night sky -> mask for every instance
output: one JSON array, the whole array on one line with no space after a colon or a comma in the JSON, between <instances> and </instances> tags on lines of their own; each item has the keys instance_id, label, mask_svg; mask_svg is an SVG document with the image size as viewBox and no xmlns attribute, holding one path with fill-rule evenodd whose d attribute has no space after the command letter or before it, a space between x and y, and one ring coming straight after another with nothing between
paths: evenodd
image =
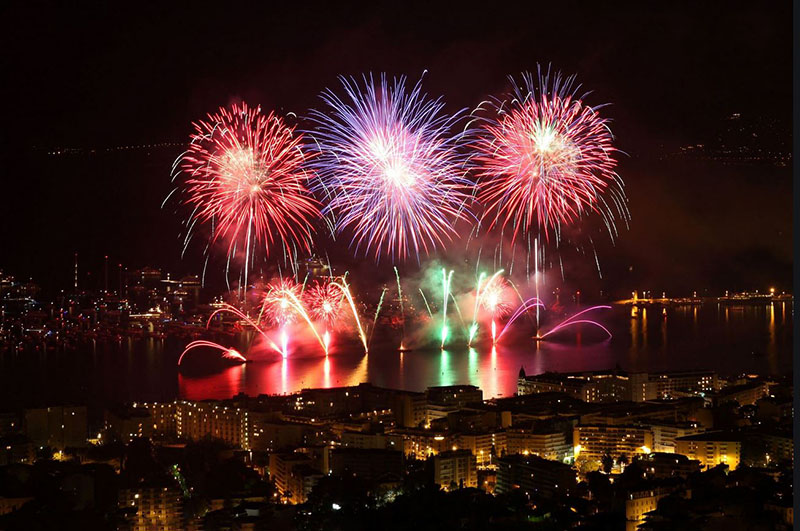
<instances>
[{"instance_id":1,"label":"night sky","mask_svg":"<svg viewBox=\"0 0 800 531\"><path fill-rule=\"evenodd\" d=\"M131 268L151 264L177 273L198 272L203 267L199 243L181 260L180 218L160 205L171 189L170 168L181 146L105 151L120 146L187 142L191 122L211 110L240 100L300 115L319 104L318 92L337 83L336 76L373 71L408 75L413 82L426 70L424 88L432 96L445 95L449 111L475 107L482 99L508 91L506 76L551 63L554 69L577 74L592 104L611 103L602 112L611 119L621 157L618 171L625 182L632 218L630 230L622 230L615 247L605 240L596 242L604 277L576 263L577 281L624 293L633 288L671 291L791 288L791 161L782 167L769 162L738 163L670 156L685 145L713 145L735 112L748 125L741 137L771 152L791 152L791 3L730 2L707 6L636 2L606 9L599 3L546 2L458 4L435 8L434 3L371 2L368 7L315 7L306 2L266 2L257 10L220 4L216 9L129 6L86 9L5 4L0 15L4 58L2 153L3 189L0 211L0 269L22 277L32 276L50 290L70 286L72 252L79 250L84 267L99 274L103 254ZM56 148L77 148L75 155L48 156Z\"/></svg>"}]
</instances>

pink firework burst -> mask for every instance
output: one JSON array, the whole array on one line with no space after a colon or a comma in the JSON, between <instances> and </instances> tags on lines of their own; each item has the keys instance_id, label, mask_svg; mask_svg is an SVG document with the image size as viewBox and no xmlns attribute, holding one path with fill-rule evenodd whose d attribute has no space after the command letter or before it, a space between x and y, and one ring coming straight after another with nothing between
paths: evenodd
<instances>
[{"instance_id":1,"label":"pink firework burst","mask_svg":"<svg viewBox=\"0 0 800 531\"><path fill-rule=\"evenodd\" d=\"M510 101L498 104L496 116L485 121L475 146L478 153L474 160L478 167L478 200L486 207L481 221L486 221L490 229L499 226L503 231L511 229L513 241L520 236L543 233L548 240L552 231L557 239L562 227L573 223L586 214L597 213L602 216L612 238L616 233L615 220L618 215L627 220L628 215L622 182L614 170L616 166L613 137L606 120L599 115L598 108L586 105L574 86L574 76L564 79L557 73L551 78L549 70L544 76L540 69L537 83L530 73L523 74L523 87L518 87L512 78L515 88Z\"/></svg>"},{"instance_id":2,"label":"pink firework burst","mask_svg":"<svg viewBox=\"0 0 800 531\"><path fill-rule=\"evenodd\" d=\"M263 249L268 257L272 247L279 246L287 256L295 256L298 250L309 251L312 243L312 222L320 216L317 203L307 189L308 178L304 166L308 156L302 151L303 137L274 113L262 114L260 107L252 108L243 103L207 115L206 119L195 122L189 148L174 164L184 177L180 187L183 200L192 210L186 222L188 229L186 245L197 223L211 223L211 243L221 239L227 240L229 259L239 250L245 257L244 271L246 276L249 262L256 249Z\"/></svg>"},{"instance_id":3,"label":"pink firework burst","mask_svg":"<svg viewBox=\"0 0 800 531\"><path fill-rule=\"evenodd\" d=\"M334 326L340 316L344 295L341 289L336 284L329 282L315 282L313 286L307 290L304 297L308 311L312 319L324 322L328 326Z\"/></svg>"},{"instance_id":4,"label":"pink firework burst","mask_svg":"<svg viewBox=\"0 0 800 531\"><path fill-rule=\"evenodd\" d=\"M297 305L300 302L301 286L290 278L282 278L277 281L271 283L267 285L262 305L262 318L276 325L281 326L294 322L299 315L304 310Z\"/></svg>"}]
</instances>

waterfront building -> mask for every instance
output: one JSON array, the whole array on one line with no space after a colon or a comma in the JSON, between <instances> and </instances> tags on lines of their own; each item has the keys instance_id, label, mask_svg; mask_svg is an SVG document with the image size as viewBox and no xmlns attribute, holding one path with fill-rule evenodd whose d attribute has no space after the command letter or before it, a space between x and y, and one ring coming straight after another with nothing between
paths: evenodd
<instances>
[{"instance_id":1,"label":"waterfront building","mask_svg":"<svg viewBox=\"0 0 800 531\"><path fill-rule=\"evenodd\" d=\"M198 440L208 437L220 440L231 446L250 450L250 445L248 433L249 415L247 411L237 407L229 407L212 401L202 402L197 402L181 400L176 402L176 433L178 437L193 440Z\"/></svg>"}]
</instances>

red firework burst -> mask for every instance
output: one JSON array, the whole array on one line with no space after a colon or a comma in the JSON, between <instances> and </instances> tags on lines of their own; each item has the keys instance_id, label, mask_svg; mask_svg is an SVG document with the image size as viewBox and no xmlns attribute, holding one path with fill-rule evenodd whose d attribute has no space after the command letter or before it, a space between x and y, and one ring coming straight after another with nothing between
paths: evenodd
<instances>
[{"instance_id":1,"label":"red firework burst","mask_svg":"<svg viewBox=\"0 0 800 531\"><path fill-rule=\"evenodd\" d=\"M505 231L509 223L513 229L512 241L520 235L541 229L549 240L551 230L558 235L562 226L571 224L586 213L597 212L602 215L612 236L615 214L628 215L621 182L615 171L613 137L606 122L594 108L586 105L572 87L574 78L562 79L559 74L551 78L540 73L537 86L530 74L523 75L524 87L516 88L510 103L498 106L497 117L486 122L476 143L479 184L478 200L485 205L483 219L489 219L489 229L499 225Z\"/></svg>"},{"instance_id":2,"label":"red firework burst","mask_svg":"<svg viewBox=\"0 0 800 531\"><path fill-rule=\"evenodd\" d=\"M294 322L303 309L300 305L301 286L292 279L288 278L283 278L267 285L262 305L261 316L261 320L265 319L274 324L281 326Z\"/></svg>"},{"instance_id":3,"label":"red firework burst","mask_svg":"<svg viewBox=\"0 0 800 531\"><path fill-rule=\"evenodd\" d=\"M193 209L187 222L190 232L198 222L212 222L212 242L222 238L228 239L229 258L237 248L245 253L245 275L249 258L256 248L264 248L267 256L274 245L279 245L292 257L298 249L309 251L312 239L312 221L320 216L317 204L306 188L308 178L303 168L308 156L300 149L304 138L272 112L262 115L260 107L252 108L243 103L229 109L224 108L195 123L190 146L176 163L186 177L183 183L183 201Z\"/></svg>"},{"instance_id":4,"label":"red firework burst","mask_svg":"<svg viewBox=\"0 0 800 531\"><path fill-rule=\"evenodd\" d=\"M306 305L309 313L312 319L324 322L328 326L333 326L339 318L342 306L344 295L341 290L337 285L330 282L315 282L314 286L307 290L305 296Z\"/></svg>"}]
</instances>

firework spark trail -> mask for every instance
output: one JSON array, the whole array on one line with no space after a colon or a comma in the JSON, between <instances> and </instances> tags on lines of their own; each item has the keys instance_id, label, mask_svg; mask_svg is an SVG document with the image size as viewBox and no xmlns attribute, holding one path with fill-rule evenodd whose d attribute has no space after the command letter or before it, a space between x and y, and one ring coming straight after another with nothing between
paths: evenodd
<instances>
[{"instance_id":1,"label":"firework spark trail","mask_svg":"<svg viewBox=\"0 0 800 531\"><path fill-rule=\"evenodd\" d=\"M525 314L532 308L545 308L544 304L536 297L534 297L523 302L523 303L510 317L497 337L498 341L510 327L516 319Z\"/></svg>"},{"instance_id":2,"label":"firework spark trail","mask_svg":"<svg viewBox=\"0 0 800 531\"><path fill-rule=\"evenodd\" d=\"M505 282L501 274L503 270L501 269L494 274L484 286L481 299L481 304L491 315L491 332L493 344L497 341L497 337L496 333L497 327L496 319L508 313L510 308L503 298L504 287Z\"/></svg>"},{"instance_id":3,"label":"firework spark trail","mask_svg":"<svg viewBox=\"0 0 800 531\"><path fill-rule=\"evenodd\" d=\"M523 73L521 87L510 77L514 90L507 102L496 102L496 117L486 119L474 147L478 153L474 158L478 168L478 201L485 206L482 220L488 220L488 229L512 229L512 245L519 236L542 232L547 240L553 232L557 240L563 226L570 225L588 213L598 213L606 225L613 241L615 233L614 219L618 216L626 221L629 217L621 179L615 172L616 162L613 155L617 152L607 121L598 114L599 107L590 107L583 102L584 96L578 95L573 76L563 78L558 72L552 76L539 68L537 81L530 73Z\"/></svg>"},{"instance_id":4,"label":"firework spark trail","mask_svg":"<svg viewBox=\"0 0 800 531\"><path fill-rule=\"evenodd\" d=\"M442 268L443 298L442 319L441 342L441 346L443 349L449 333L449 329L447 323L447 308L453 272L453 270L451 270L448 275L445 268Z\"/></svg>"},{"instance_id":5,"label":"firework spark trail","mask_svg":"<svg viewBox=\"0 0 800 531\"><path fill-rule=\"evenodd\" d=\"M394 266L394 270L396 277L397 286L398 292L398 296L401 312L402 333L401 346L405 337L405 317L404 304L399 272L396 266Z\"/></svg>"},{"instance_id":6,"label":"firework spark trail","mask_svg":"<svg viewBox=\"0 0 800 531\"><path fill-rule=\"evenodd\" d=\"M420 287L419 290L425 304L430 317L432 318L433 313L425 295L422 289Z\"/></svg>"},{"instance_id":7,"label":"firework spark trail","mask_svg":"<svg viewBox=\"0 0 800 531\"><path fill-rule=\"evenodd\" d=\"M514 282L509 279L507 282L512 288L515 292L520 301L520 305L524 305L526 301L517 287ZM531 320L531 323L536 326L538 331L538 324ZM539 299L538 293L534 298ZM539 307L536 307L537 314L539 310ZM530 320L530 316L529 317Z\"/></svg>"},{"instance_id":8,"label":"firework spark trail","mask_svg":"<svg viewBox=\"0 0 800 531\"><path fill-rule=\"evenodd\" d=\"M218 349L223 352L222 356L226 359L234 359L243 362L247 361L245 357L233 348L229 348L213 342L204 340L198 340L192 342L187 345L178 360L178 366L180 366L183 358L190 350L200 347L209 347Z\"/></svg>"},{"instance_id":9,"label":"firework spark trail","mask_svg":"<svg viewBox=\"0 0 800 531\"><path fill-rule=\"evenodd\" d=\"M538 237L534 241L534 271L535 293L537 300L540 296L539 291L539 265L538 242ZM539 307L537 304L536 309L536 327L537 335L539 330L540 324L540 316Z\"/></svg>"},{"instance_id":10,"label":"firework spark trail","mask_svg":"<svg viewBox=\"0 0 800 531\"><path fill-rule=\"evenodd\" d=\"M319 155L311 162L319 179L313 188L328 200L323 213L338 233L348 231L353 234L350 244L359 253L372 254L378 262L384 253L396 260L431 252L456 236L455 221L472 217L466 205L471 201L472 182L468 179L469 157L460 148L468 136L466 131L457 132L457 126L463 116L463 110L451 116L443 113L444 103L441 99L431 100L421 90L421 80L408 91L403 76L390 82L383 73L377 81L371 75L363 77L363 85L353 78L340 77L344 92L344 98L327 89L321 95L327 111L311 111L309 118L316 126L308 135L314 140L310 147Z\"/></svg>"},{"instance_id":11,"label":"firework spark trail","mask_svg":"<svg viewBox=\"0 0 800 531\"><path fill-rule=\"evenodd\" d=\"M272 340L261 327L248 316L233 306L226 303L224 303L222 308L215 310L209 317L206 328L208 328L214 316L222 312L228 312L232 313L246 322L258 332L269 346L279 353L284 354L281 350Z\"/></svg>"},{"instance_id":12,"label":"firework spark trail","mask_svg":"<svg viewBox=\"0 0 800 531\"><path fill-rule=\"evenodd\" d=\"M385 292L386 294L387 288L384 286L378 303L373 321L373 325L368 338L368 343L371 343L372 337L377 326L377 320L383 303Z\"/></svg>"},{"instance_id":13,"label":"firework spark trail","mask_svg":"<svg viewBox=\"0 0 800 531\"><path fill-rule=\"evenodd\" d=\"M314 335L322 347L326 355L328 354L326 343L317 331L302 303L295 293L291 292L287 293L287 295L290 299L295 311L303 318Z\"/></svg>"},{"instance_id":14,"label":"firework spark trail","mask_svg":"<svg viewBox=\"0 0 800 531\"><path fill-rule=\"evenodd\" d=\"M603 330L607 334L609 338L613 337L610 331L606 327L599 323L595 321L589 320L575 320L563 324L548 332L541 336L537 336L537 339L543 339L552 334L565 327L581 323L588 324L598 327Z\"/></svg>"},{"instance_id":15,"label":"firework spark trail","mask_svg":"<svg viewBox=\"0 0 800 531\"><path fill-rule=\"evenodd\" d=\"M610 338L612 335L608 329L599 323L591 320L574 320L578 317L589 312L600 309L611 309L611 306L605 305L600 305L598 306L594 306L583 310L575 314L558 324L552 329L538 338L543 339L548 336L567 326L580 323L590 324L598 327L602 329L607 333Z\"/></svg>"},{"instance_id":16,"label":"firework spark trail","mask_svg":"<svg viewBox=\"0 0 800 531\"><path fill-rule=\"evenodd\" d=\"M341 279L341 283L337 282L332 282L342 290L348 302L354 317L365 352L366 355L369 351L368 346L368 339L363 329L351 292L344 276Z\"/></svg>"},{"instance_id":17,"label":"firework spark trail","mask_svg":"<svg viewBox=\"0 0 800 531\"><path fill-rule=\"evenodd\" d=\"M173 181L180 174L186 176L179 185L184 204L193 209L186 222L187 232L184 242L184 252L198 223L211 223L211 243L228 238L228 265L235 252L238 243L243 243L244 267L240 288L247 285L251 256L258 245L268 256L273 245L280 245L285 255L298 247L310 253L314 220L321 216L316 201L305 187L308 179L304 166L309 157L302 150L304 138L272 112L262 115L260 107L252 108L243 103L229 109L223 108L194 123L190 146L173 164Z\"/></svg>"},{"instance_id":18,"label":"firework spark trail","mask_svg":"<svg viewBox=\"0 0 800 531\"><path fill-rule=\"evenodd\" d=\"M450 294L450 298L452 301L462 326L465 326L465 324L461 310L455 297L451 292Z\"/></svg>"},{"instance_id":19,"label":"firework spark trail","mask_svg":"<svg viewBox=\"0 0 800 531\"><path fill-rule=\"evenodd\" d=\"M479 305L481 285L483 280L486 276L484 272L481 272L478 278L475 297L472 321L468 334L468 345L470 345L476 334L478 330L477 319L477 313Z\"/></svg>"}]
</instances>

